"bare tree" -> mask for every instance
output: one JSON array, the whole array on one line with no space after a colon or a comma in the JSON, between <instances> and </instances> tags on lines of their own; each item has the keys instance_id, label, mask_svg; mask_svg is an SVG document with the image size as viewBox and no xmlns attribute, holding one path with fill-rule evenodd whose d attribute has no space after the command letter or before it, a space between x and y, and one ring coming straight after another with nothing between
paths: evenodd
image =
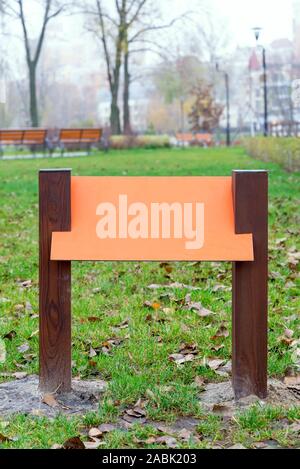
<instances>
[{"instance_id":1,"label":"bare tree","mask_svg":"<svg viewBox=\"0 0 300 469\"><path fill-rule=\"evenodd\" d=\"M93 6L90 1L84 6L84 10L91 19L88 25L88 29L94 33L100 40L103 49L111 98L111 110L110 121L112 133L121 134L121 126L120 111L118 103L119 94L121 83L121 74L123 65L124 77L123 82L124 86L123 93L123 127L124 133L131 133L130 110L129 106L131 77L130 69L131 65L131 55L148 51L153 50L159 51L160 47L158 43L151 36L154 32L167 28L173 25L176 19L167 24L160 24L160 18L158 12L158 4L156 0L110 0L95 0Z\"/></svg>"},{"instance_id":2,"label":"bare tree","mask_svg":"<svg viewBox=\"0 0 300 469\"><path fill-rule=\"evenodd\" d=\"M154 0L131 0L126 16L124 44L124 81L123 104L123 118L124 134L131 134L131 124L129 100L130 100L130 87L132 80L130 71L131 67L131 58L133 55L151 52L161 57L166 61L167 55L165 48L160 44L164 42L160 36L159 33L172 27L178 21L188 17L190 12L185 12L187 14L172 18L169 22L165 23L161 22L161 17L158 6L158 2Z\"/></svg>"},{"instance_id":3,"label":"bare tree","mask_svg":"<svg viewBox=\"0 0 300 469\"><path fill-rule=\"evenodd\" d=\"M47 28L50 21L55 18L63 12L67 6L67 2L61 2L57 0L43 0L42 3L43 12L39 35L38 36L35 48L33 47L29 37L28 24L25 12L25 0L3 0L2 3L3 12L15 18L20 22L24 44L27 67L28 67L29 87L29 108L32 127L39 127L39 118L37 92L37 81L36 79L38 63L40 58L46 35Z\"/></svg>"}]
</instances>

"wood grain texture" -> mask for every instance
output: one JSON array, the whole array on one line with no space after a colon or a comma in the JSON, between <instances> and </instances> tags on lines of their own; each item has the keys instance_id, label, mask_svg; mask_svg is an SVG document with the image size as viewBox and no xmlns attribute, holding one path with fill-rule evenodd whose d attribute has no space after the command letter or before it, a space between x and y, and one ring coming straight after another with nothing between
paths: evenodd
<instances>
[{"instance_id":1,"label":"wood grain texture","mask_svg":"<svg viewBox=\"0 0 300 469\"><path fill-rule=\"evenodd\" d=\"M71 227L71 170L47 170L39 172L39 231L40 239L39 276L40 288L39 292L40 330L40 389L44 392L66 392L71 390L71 261L50 261L51 239L52 231L69 231Z\"/></svg>"},{"instance_id":2,"label":"wood grain texture","mask_svg":"<svg viewBox=\"0 0 300 469\"><path fill-rule=\"evenodd\" d=\"M267 344L268 298L268 173L264 171L233 171L233 193L236 234L252 233L254 246L254 262L233 262L233 315L232 362L233 386L236 398L239 398L253 394L263 398L267 397Z\"/></svg>"}]
</instances>

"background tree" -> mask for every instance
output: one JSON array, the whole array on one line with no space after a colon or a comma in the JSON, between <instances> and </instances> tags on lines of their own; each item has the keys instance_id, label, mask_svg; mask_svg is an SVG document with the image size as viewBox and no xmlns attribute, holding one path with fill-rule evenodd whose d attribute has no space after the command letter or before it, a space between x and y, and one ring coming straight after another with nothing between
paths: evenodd
<instances>
[{"instance_id":1,"label":"background tree","mask_svg":"<svg viewBox=\"0 0 300 469\"><path fill-rule=\"evenodd\" d=\"M192 132L200 132L202 131L211 132L218 126L220 118L222 114L224 109L223 105L219 104L214 101L212 90L212 86L199 83L193 90L193 95L195 100L191 111L189 115L189 120Z\"/></svg>"},{"instance_id":2,"label":"background tree","mask_svg":"<svg viewBox=\"0 0 300 469\"><path fill-rule=\"evenodd\" d=\"M179 118L178 128L180 131L184 131L186 126L186 105L190 102L192 91L195 85L204 72L202 64L199 61L197 57L190 55L181 55L177 51L177 57L173 60L168 59L159 64L157 68L154 72L154 80L158 90L163 97L166 104L176 103L179 110L180 120Z\"/></svg>"},{"instance_id":3,"label":"background tree","mask_svg":"<svg viewBox=\"0 0 300 469\"><path fill-rule=\"evenodd\" d=\"M25 50L26 61L28 69L29 87L29 107L31 123L32 127L39 127L39 121L38 103L37 92L37 78L36 80L38 62L40 58L46 35L47 28L50 21L58 16L65 10L67 3L54 0L43 0L41 4L43 10L40 31L38 35L35 49L33 46L29 36L28 26L28 22L25 11L25 0L3 0L2 3L3 12L15 18L20 22Z\"/></svg>"},{"instance_id":4,"label":"background tree","mask_svg":"<svg viewBox=\"0 0 300 469\"><path fill-rule=\"evenodd\" d=\"M131 70L132 62L131 58L133 54L137 56L150 51L157 53L163 49L153 37L153 33L171 27L177 19L173 20L166 24L161 23L157 0L116 0L112 2L108 0L95 0L94 4L88 2L83 9L90 18L88 29L94 33L101 42L103 49L111 98L111 110L110 121L112 134L121 134L120 110L118 102L120 89L122 82L121 72L123 67L123 131L127 134L131 134L130 105L130 86L132 82L132 75Z\"/></svg>"},{"instance_id":5,"label":"background tree","mask_svg":"<svg viewBox=\"0 0 300 469\"><path fill-rule=\"evenodd\" d=\"M88 2L83 8L89 19L87 27L101 43L103 50L106 67L107 78L109 85L111 100L110 125L112 133L117 135L121 133L120 111L118 102L121 74L122 60L126 30L126 17L128 6L128 0L114 0L114 2L102 0L94 0L92 3Z\"/></svg>"}]
</instances>

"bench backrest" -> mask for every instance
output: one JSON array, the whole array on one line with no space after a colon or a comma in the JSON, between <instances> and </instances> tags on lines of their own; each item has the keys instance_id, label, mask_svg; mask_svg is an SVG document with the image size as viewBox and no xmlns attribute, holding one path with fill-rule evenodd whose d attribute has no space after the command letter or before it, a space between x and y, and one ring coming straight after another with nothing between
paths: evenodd
<instances>
[{"instance_id":1,"label":"bench backrest","mask_svg":"<svg viewBox=\"0 0 300 469\"><path fill-rule=\"evenodd\" d=\"M22 130L1 130L0 133L0 143L10 145L17 144L21 144L23 140L23 135L24 131Z\"/></svg>"},{"instance_id":2,"label":"bench backrest","mask_svg":"<svg viewBox=\"0 0 300 469\"><path fill-rule=\"evenodd\" d=\"M206 133L199 133L195 134L191 133L178 133L180 134L176 134L176 138L178 141L192 143L194 142L205 143L209 144L212 143L212 134Z\"/></svg>"},{"instance_id":3,"label":"bench backrest","mask_svg":"<svg viewBox=\"0 0 300 469\"><path fill-rule=\"evenodd\" d=\"M100 129L61 129L59 139L62 142L68 143L68 142L72 143L77 142L98 142L100 139L102 134L102 130Z\"/></svg>"},{"instance_id":4,"label":"bench backrest","mask_svg":"<svg viewBox=\"0 0 300 469\"><path fill-rule=\"evenodd\" d=\"M82 141L99 142L99 141L101 138L102 134L102 130L100 129L84 129L83 128L81 137Z\"/></svg>"},{"instance_id":5,"label":"bench backrest","mask_svg":"<svg viewBox=\"0 0 300 469\"><path fill-rule=\"evenodd\" d=\"M17 145L28 144L44 144L46 136L46 130L40 129L29 129L25 130L0 130L0 143L8 145L13 145L13 144Z\"/></svg>"},{"instance_id":6,"label":"bench backrest","mask_svg":"<svg viewBox=\"0 0 300 469\"><path fill-rule=\"evenodd\" d=\"M207 133L201 134L199 133L195 135L195 140L199 142L203 142L210 143L212 142L212 134Z\"/></svg>"},{"instance_id":7,"label":"bench backrest","mask_svg":"<svg viewBox=\"0 0 300 469\"><path fill-rule=\"evenodd\" d=\"M178 133L180 134L176 134L176 138L178 141L187 142L192 142L194 139L194 135L191 133Z\"/></svg>"},{"instance_id":8,"label":"bench backrest","mask_svg":"<svg viewBox=\"0 0 300 469\"><path fill-rule=\"evenodd\" d=\"M47 131L43 129L29 129L24 131L23 136L23 143L26 144L44 144L45 142L46 135Z\"/></svg>"},{"instance_id":9,"label":"bench backrest","mask_svg":"<svg viewBox=\"0 0 300 469\"><path fill-rule=\"evenodd\" d=\"M75 142L80 142L81 138L81 129L61 129L60 131L59 140L65 142L72 142L77 141Z\"/></svg>"}]
</instances>

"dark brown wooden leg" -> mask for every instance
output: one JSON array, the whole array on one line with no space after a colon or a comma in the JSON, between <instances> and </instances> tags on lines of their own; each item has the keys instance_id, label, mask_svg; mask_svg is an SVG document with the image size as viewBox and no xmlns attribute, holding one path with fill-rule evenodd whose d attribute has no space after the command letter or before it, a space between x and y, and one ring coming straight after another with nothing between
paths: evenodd
<instances>
[{"instance_id":1,"label":"dark brown wooden leg","mask_svg":"<svg viewBox=\"0 0 300 469\"><path fill-rule=\"evenodd\" d=\"M264 399L267 395L267 331L268 289L267 285L268 277L268 173L264 171L233 171L233 193L236 234L253 233L254 245L254 262L233 262L233 314L232 361L233 387L236 398L244 397L252 394Z\"/></svg>"},{"instance_id":2,"label":"dark brown wooden leg","mask_svg":"<svg viewBox=\"0 0 300 469\"><path fill-rule=\"evenodd\" d=\"M39 277L40 347L40 365L39 380L41 392L67 392L71 390L71 261L50 261L51 237L53 231L69 231L71 227L71 196L70 192L71 170L46 170L39 173L39 222L40 244Z\"/></svg>"}]
</instances>

